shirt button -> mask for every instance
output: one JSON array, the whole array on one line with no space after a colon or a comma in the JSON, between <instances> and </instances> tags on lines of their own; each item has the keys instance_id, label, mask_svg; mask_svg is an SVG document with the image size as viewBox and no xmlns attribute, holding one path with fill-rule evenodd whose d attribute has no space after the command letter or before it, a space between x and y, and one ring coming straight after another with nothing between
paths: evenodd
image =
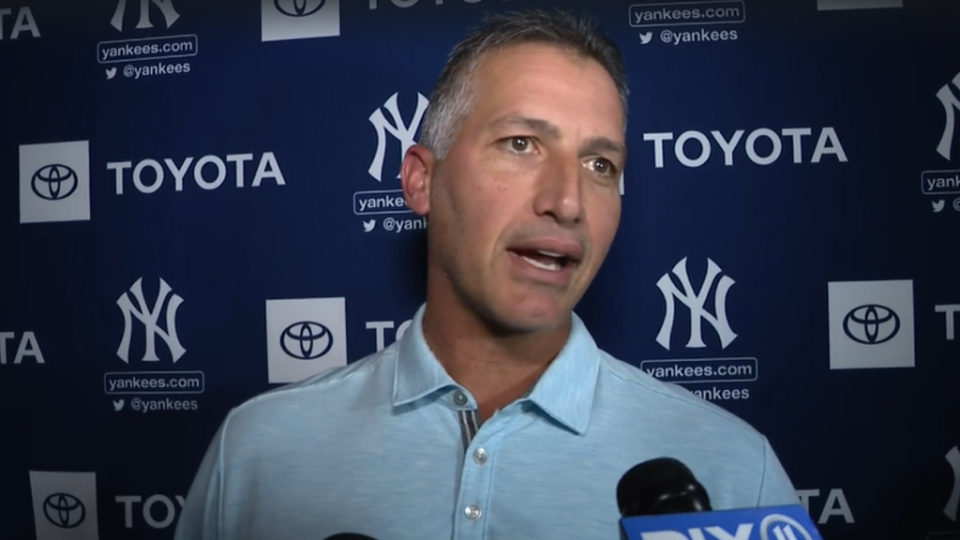
<instances>
[{"instance_id":1,"label":"shirt button","mask_svg":"<svg viewBox=\"0 0 960 540\"><path fill-rule=\"evenodd\" d=\"M459 391L454 392L454 403L461 406L467 404L467 398L464 393Z\"/></svg>"},{"instance_id":2,"label":"shirt button","mask_svg":"<svg viewBox=\"0 0 960 540\"><path fill-rule=\"evenodd\" d=\"M482 513L480 507L474 504L466 507L464 511L467 518L472 521L479 519Z\"/></svg>"},{"instance_id":3,"label":"shirt button","mask_svg":"<svg viewBox=\"0 0 960 540\"><path fill-rule=\"evenodd\" d=\"M481 465L485 463L487 459L488 455L486 451L482 448L478 448L473 454L473 458L476 463Z\"/></svg>"}]
</instances>

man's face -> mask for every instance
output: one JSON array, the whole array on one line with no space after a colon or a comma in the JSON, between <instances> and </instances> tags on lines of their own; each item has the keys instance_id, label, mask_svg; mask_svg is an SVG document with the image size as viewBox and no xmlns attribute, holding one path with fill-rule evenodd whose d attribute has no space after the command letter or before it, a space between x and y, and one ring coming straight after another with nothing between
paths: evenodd
<instances>
[{"instance_id":1,"label":"man's face","mask_svg":"<svg viewBox=\"0 0 960 540\"><path fill-rule=\"evenodd\" d=\"M444 160L439 163L432 177L429 198L429 252L431 269L452 294L448 301L456 301L501 330L525 332L552 329L563 323L599 269L614 238L620 215L619 179L625 160L623 113L615 83L600 64L548 45L523 44L486 55L473 74L474 100Z\"/></svg>"}]
</instances>

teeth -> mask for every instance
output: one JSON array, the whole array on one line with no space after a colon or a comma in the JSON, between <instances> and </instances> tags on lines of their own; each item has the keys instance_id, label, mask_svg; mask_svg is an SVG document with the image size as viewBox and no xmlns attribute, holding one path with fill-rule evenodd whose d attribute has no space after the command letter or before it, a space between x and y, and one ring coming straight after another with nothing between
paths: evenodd
<instances>
[{"instance_id":1,"label":"teeth","mask_svg":"<svg viewBox=\"0 0 960 540\"><path fill-rule=\"evenodd\" d=\"M533 266L540 269L551 271L560 271L560 265L557 261L553 261L550 263L544 263L534 259L525 256L521 256L522 260L523 259Z\"/></svg>"},{"instance_id":2,"label":"teeth","mask_svg":"<svg viewBox=\"0 0 960 540\"><path fill-rule=\"evenodd\" d=\"M552 252L540 250L537 251L537 252L544 255L557 258L563 257L563 255L559 253Z\"/></svg>"}]
</instances>

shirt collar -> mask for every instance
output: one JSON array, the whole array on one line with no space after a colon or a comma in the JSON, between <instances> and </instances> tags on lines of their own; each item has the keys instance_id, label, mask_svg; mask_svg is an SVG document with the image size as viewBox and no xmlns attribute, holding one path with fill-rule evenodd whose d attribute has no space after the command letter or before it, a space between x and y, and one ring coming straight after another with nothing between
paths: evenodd
<instances>
[{"instance_id":1,"label":"shirt collar","mask_svg":"<svg viewBox=\"0 0 960 540\"><path fill-rule=\"evenodd\" d=\"M567 342L535 385L521 401L529 401L558 423L580 435L585 433L591 415L599 368L599 349L580 318L573 312L570 335ZM422 321L425 308L425 303L416 312L407 330L399 341L393 392L393 405L397 406L414 401L444 388L460 387L447 373L429 348L423 336Z\"/></svg>"},{"instance_id":2,"label":"shirt collar","mask_svg":"<svg viewBox=\"0 0 960 540\"><path fill-rule=\"evenodd\" d=\"M422 321L425 308L424 304L419 307L406 331L399 340L393 391L393 405L397 406L412 402L443 388L458 386L456 382L450 377L431 351L423 336Z\"/></svg>"},{"instance_id":3,"label":"shirt collar","mask_svg":"<svg viewBox=\"0 0 960 540\"><path fill-rule=\"evenodd\" d=\"M527 399L535 404L554 420L580 435L585 433L590 420L599 370L599 349L580 318L572 312L571 331L567 342L529 393Z\"/></svg>"}]
</instances>

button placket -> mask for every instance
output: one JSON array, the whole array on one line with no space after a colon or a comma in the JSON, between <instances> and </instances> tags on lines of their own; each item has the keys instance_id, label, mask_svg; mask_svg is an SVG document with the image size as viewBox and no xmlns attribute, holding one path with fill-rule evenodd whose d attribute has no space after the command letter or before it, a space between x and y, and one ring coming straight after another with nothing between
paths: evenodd
<instances>
[{"instance_id":1,"label":"button placket","mask_svg":"<svg viewBox=\"0 0 960 540\"><path fill-rule=\"evenodd\" d=\"M493 472L489 465L483 465L491 460L491 455L489 435L475 440L468 449L461 470L461 490L458 500L461 516L459 520L462 528L456 528L456 532L464 536L457 536L474 540L479 540L479 535L483 535L486 528L484 521L488 520L489 509L485 505L489 502L491 482Z\"/></svg>"},{"instance_id":2,"label":"button placket","mask_svg":"<svg viewBox=\"0 0 960 540\"><path fill-rule=\"evenodd\" d=\"M515 419L515 412L508 407L487 420L477 431L473 438L467 443L460 470L460 488L457 498L457 516L455 520L454 531L455 537L467 540L479 540L486 533L489 523L484 523L492 519L490 503L490 493L493 481L493 453L497 452L501 441L507 432L509 426ZM456 388L454 395L450 398L456 403Z\"/></svg>"}]
</instances>

